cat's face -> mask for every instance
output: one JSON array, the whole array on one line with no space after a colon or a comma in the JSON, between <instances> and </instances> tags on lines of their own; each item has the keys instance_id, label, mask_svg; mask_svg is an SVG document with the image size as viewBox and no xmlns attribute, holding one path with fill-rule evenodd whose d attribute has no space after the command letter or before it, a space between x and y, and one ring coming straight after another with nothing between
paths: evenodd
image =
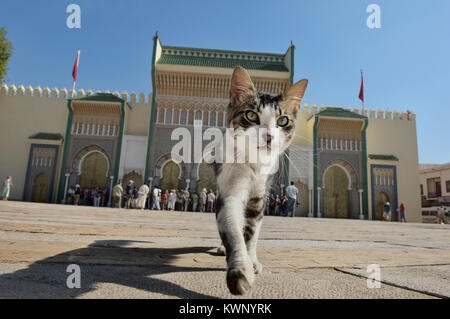
<instances>
[{"instance_id":1,"label":"cat's face","mask_svg":"<svg viewBox=\"0 0 450 319\"><path fill-rule=\"evenodd\" d=\"M284 151L293 140L295 131L297 113L308 83L308 80L302 80L296 83L292 86L283 94L273 96L257 92L253 84L249 75L245 69L239 67L234 70L231 83L229 115L229 127L246 132L251 128L258 130L263 129L264 134L259 134L258 138L258 149L264 148L271 149L277 148L280 151Z\"/></svg>"}]
</instances>

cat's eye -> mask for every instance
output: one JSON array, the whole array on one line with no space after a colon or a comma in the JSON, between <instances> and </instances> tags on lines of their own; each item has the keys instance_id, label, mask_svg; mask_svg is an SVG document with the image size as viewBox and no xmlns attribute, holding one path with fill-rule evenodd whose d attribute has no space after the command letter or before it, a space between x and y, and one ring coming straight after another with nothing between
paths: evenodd
<instances>
[{"instance_id":1,"label":"cat's eye","mask_svg":"<svg viewBox=\"0 0 450 319\"><path fill-rule=\"evenodd\" d=\"M248 121L253 122L257 122L259 117L258 116L254 111L249 110L249 111L246 112L245 115Z\"/></svg>"},{"instance_id":2,"label":"cat's eye","mask_svg":"<svg viewBox=\"0 0 450 319\"><path fill-rule=\"evenodd\" d=\"M287 125L289 122L289 120L287 116L282 116L277 119L277 124L279 127L283 127Z\"/></svg>"}]
</instances>

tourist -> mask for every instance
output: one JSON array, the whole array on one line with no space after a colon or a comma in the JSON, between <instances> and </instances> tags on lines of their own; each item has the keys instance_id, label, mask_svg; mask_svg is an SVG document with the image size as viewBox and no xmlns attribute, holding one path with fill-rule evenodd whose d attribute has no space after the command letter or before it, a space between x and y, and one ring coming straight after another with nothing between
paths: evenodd
<instances>
[{"instance_id":1,"label":"tourist","mask_svg":"<svg viewBox=\"0 0 450 319\"><path fill-rule=\"evenodd\" d=\"M401 203L399 210L400 214L400 218L399 222L403 222L406 223L405 212L405 207L403 203Z\"/></svg>"},{"instance_id":2,"label":"tourist","mask_svg":"<svg viewBox=\"0 0 450 319\"><path fill-rule=\"evenodd\" d=\"M295 211L297 198L298 190L295 186L293 181L291 181L291 184L287 187L286 188L286 192L288 200L288 215L289 217L289 212L291 213L291 217L294 217L295 215Z\"/></svg>"},{"instance_id":3,"label":"tourist","mask_svg":"<svg viewBox=\"0 0 450 319\"><path fill-rule=\"evenodd\" d=\"M171 211L175 210L176 198L176 192L175 190L171 190L169 195L168 204L168 210Z\"/></svg>"},{"instance_id":4,"label":"tourist","mask_svg":"<svg viewBox=\"0 0 450 319\"><path fill-rule=\"evenodd\" d=\"M276 195L274 209L274 214L275 216L279 216L280 214L280 207L281 201L279 195Z\"/></svg>"},{"instance_id":5,"label":"tourist","mask_svg":"<svg viewBox=\"0 0 450 319\"><path fill-rule=\"evenodd\" d=\"M390 221L391 219L391 207L390 202L386 202L384 205L383 219L386 221Z\"/></svg>"},{"instance_id":6,"label":"tourist","mask_svg":"<svg viewBox=\"0 0 450 319\"><path fill-rule=\"evenodd\" d=\"M443 206L440 206L437 211L437 223L440 224L447 224L447 220L445 214L445 210Z\"/></svg>"},{"instance_id":7,"label":"tourist","mask_svg":"<svg viewBox=\"0 0 450 319\"><path fill-rule=\"evenodd\" d=\"M288 215L288 199L286 194L282 196L280 205L281 209L281 212L282 216L287 217Z\"/></svg>"},{"instance_id":8,"label":"tourist","mask_svg":"<svg viewBox=\"0 0 450 319\"><path fill-rule=\"evenodd\" d=\"M152 193L152 203L151 210L160 210L160 200L159 196L160 194L160 190L155 186Z\"/></svg>"},{"instance_id":9,"label":"tourist","mask_svg":"<svg viewBox=\"0 0 450 319\"><path fill-rule=\"evenodd\" d=\"M198 204L199 200L199 196L198 196L197 192L194 192L192 195L192 200L191 198L192 204L192 211L195 212L197 211Z\"/></svg>"},{"instance_id":10,"label":"tourist","mask_svg":"<svg viewBox=\"0 0 450 319\"><path fill-rule=\"evenodd\" d=\"M269 215L273 215L275 210L275 196L272 192L269 196Z\"/></svg>"},{"instance_id":11,"label":"tourist","mask_svg":"<svg viewBox=\"0 0 450 319\"><path fill-rule=\"evenodd\" d=\"M81 194L82 192L79 184L78 183L75 187L74 198L74 205L78 205L81 197Z\"/></svg>"},{"instance_id":12,"label":"tourist","mask_svg":"<svg viewBox=\"0 0 450 319\"><path fill-rule=\"evenodd\" d=\"M130 208L132 196L134 180L130 180L126 187L125 192L125 208L129 209Z\"/></svg>"},{"instance_id":13,"label":"tourist","mask_svg":"<svg viewBox=\"0 0 450 319\"><path fill-rule=\"evenodd\" d=\"M93 205L94 207L98 207L98 199L97 195L99 190L97 189L99 188L94 188L96 189L93 189L91 193L93 200Z\"/></svg>"},{"instance_id":14,"label":"tourist","mask_svg":"<svg viewBox=\"0 0 450 319\"><path fill-rule=\"evenodd\" d=\"M112 194L113 198L112 207L115 208L121 208L121 202L123 194L123 189L122 184L119 180L119 183L113 187Z\"/></svg>"},{"instance_id":15,"label":"tourist","mask_svg":"<svg viewBox=\"0 0 450 319\"><path fill-rule=\"evenodd\" d=\"M9 175L4 181L2 187L1 195L2 199L2 200L7 201L9 197L11 186L13 186L12 179L11 175L10 177Z\"/></svg>"},{"instance_id":16,"label":"tourist","mask_svg":"<svg viewBox=\"0 0 450 319\"><path fill-rule=\"evenodd\" d=\"M138 191L137 187L135 187L133 188L132 197L131 206L132 208L136 208L138 197Z\"/></svg>"},{"instance_id":17,"label":"tourist","mask_svg":"<svg viewBox=\"0 0 450 319\"><path fill-rule=\"evenodd\" d=\"M205 188L203 188L202 193L201 191L199 200L200 208L200 212L205 212L205 208L207 199L207 192Z\"/></svg>"},{"instance_id":18,"label":"tourist","mask_svg":"<svg viewBox=\"0 0 450 319\"><path fill-rule=\"evenodd\" d=\"M207 195L207 211L212 213L213 211L214 213L214 203L216 199L216 197L213 191L211 189Z\"/></svg>"},{"instance_id":19,"label":"tourist","mask_svg":"<svg viewBox=\"0 0 450 319\"><path fill-rule=\"evenodd\" d=\"M147 200L147 195L149 192L149 187L145 184L143 184L139 189L138 193L137 194L138 197L136 201L136 208L143 210L145 208L146 198Z\"/></svg>"},{"instance_id":20,"label":"tourist","mask_svg":"<svg viewBox=\"0 0 450 319\"><path fill-rule=\"evenodd\" d=\"M189 204L190 195L190 191L189 193L188 189L185 189L183 192L182 202L183 208L184 211L187 212Z\"/></svg>"},{"instance_id":21,"label":"tourist","mask_svg":"<svg viewBox=\"0 0 450 319\"><path fill-rule=\"evenodd\" d=\"M66 204L73 204L74 200L75 187L74 186L70 186L67 192L67 195Z\"/></svg>"},{"instance_id":22,"label":"tourist","mask_svg":"<svg viewBox=\"0 0 450 319\"><path fill-rule=\"evenodd\" d=\"M162 201L161 203L162 205L161 209L163 210L167 210L168 208L169 195L168 190L164 190L164 193L161 195Z\"/></svg>"}]
</instances>

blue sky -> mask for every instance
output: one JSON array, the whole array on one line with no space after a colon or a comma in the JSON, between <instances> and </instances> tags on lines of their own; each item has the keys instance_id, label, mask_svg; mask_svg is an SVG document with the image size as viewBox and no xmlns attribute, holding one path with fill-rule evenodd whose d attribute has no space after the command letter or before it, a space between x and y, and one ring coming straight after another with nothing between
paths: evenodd
<instances>
[{"instance_id":1,"label":"blue sky","mask_svg":"<svg viewBox=\"0 0 450 319\"><path fill-rule=\"evenodd\" d=\"M295 67L295 79L308 78L310 83L304 102L311 104L359 107L360 68L365 70L366 106L375 109L410 110L417 113L417 126L420 163L439 163L450 162L450 149L447 145L448 123L450 116L450 21L450 1L446 0L343 0L235 1L193 0L189 1L99 0L39 0L35 1L1 0L0 25L5 27L14 47L14 53L9 63L8 84L70 88L72 84L71 73L77 49L81 51L77 88L151 93L150 73L153 35L157 29L163 44L182 46L262 52L284 53L292 39L296 46ZM68 29L66 8L71 2L81 6L81 29ZM381 29L368 29L366 8L373 2L381 7Z\"/></svg>"}]
</instances>

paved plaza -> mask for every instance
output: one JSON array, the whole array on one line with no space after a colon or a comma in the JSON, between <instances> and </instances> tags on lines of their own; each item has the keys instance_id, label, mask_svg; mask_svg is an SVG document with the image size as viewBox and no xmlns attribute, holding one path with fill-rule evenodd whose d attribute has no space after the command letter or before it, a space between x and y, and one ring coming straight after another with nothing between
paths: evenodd
<instances>
[{"instance_id":1,"label":"paved plaza","mask_svg":"<svg viewBox=\"0 0 450 319\"><path fill-rule=\"evenodd\" d=\"M225 282L225 258L214 253L220 243L213 214L144 211L0 201L0 298L239 298L229 294ZM423 298L450 297L450 226L431 224L403 224L372 221L299 218L265 217L258 250L259 258L265 268L262 274L257 276L254 287L244 298ZM68 276L67 267L72 264L80 265L82 287L70 289L65 285ZM367 288L367 266L371 264L379 264L382 284L380 288Z\"/></svg>"}]
</instances>

